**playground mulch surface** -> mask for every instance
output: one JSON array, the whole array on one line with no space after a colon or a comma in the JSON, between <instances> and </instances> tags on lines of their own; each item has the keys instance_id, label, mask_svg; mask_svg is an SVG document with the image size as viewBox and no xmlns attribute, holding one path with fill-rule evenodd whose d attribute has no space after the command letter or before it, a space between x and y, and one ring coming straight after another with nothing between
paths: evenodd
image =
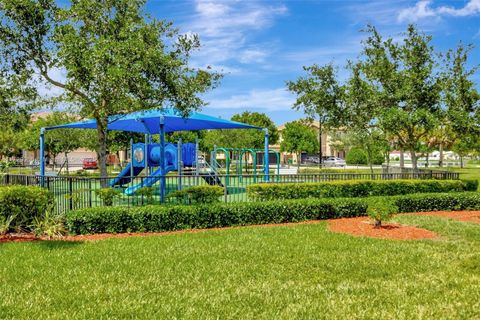
<instances>
[{"instance_id":1,"label":"playground mulch surface","mask_svg":"<svg viewBox=\"0 0 480 320\"><path fill-rule=\"evenodd\" d=\"M437 234L431 231L413 226L405 225L394 223L385 223L379 228L375 228L371 220L367 217L350 218L332 219L328 220L328 229L333 232L338 233L344 233L359 237L369 237L385 239L404 240L412 240L429 239L438 238ZM23 233L12 233L4 235L0 235L0 243L13 242L20 242L46 240L79 241L93 241L111 238L146 237L147 236L162 236L176 234L204 232L214 230L260 227L264 228L288 226L303 224L316 224L322 222L320 220L307 221L292 223L269 224L206 229L200 229L158 232L134 233L109 234L107 233L87 235L71 235L54 238L50 238L43 236L38 237L33 234ZM480 211L439 211L434 212L409 213L409 215L416 215L449 218L461 221L468 222L480 223Z\"/></svg>"}]
</instances>

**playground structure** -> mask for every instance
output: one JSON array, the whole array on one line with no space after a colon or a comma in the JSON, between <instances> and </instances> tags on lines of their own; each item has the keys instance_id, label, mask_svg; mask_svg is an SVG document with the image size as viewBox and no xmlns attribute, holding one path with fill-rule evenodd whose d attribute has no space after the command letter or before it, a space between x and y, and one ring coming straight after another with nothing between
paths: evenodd
<instances>
[{"instance_id":1,"label":"playground structure","mask_svg":"<svg viewBox=\"0 0 480 320\"><path fill-rule=\"evenodd\" d=\"M165 133L180 131L213 130L218 129L250 129L263 130L265 134L263 155L264 154L262 175L263 181L269 182L269 139L268 130L242 123L217 118L197 113L191 113L188 117L184 117L174 109L163 109L136 112L124 115L109 116L107 129L132 132L140 132L145 134L145 143L131 143L131 163L116 177L109 181L110 187L124 187L124 194L133 195L140 189L144 187L152 187L158 183L158 188L161 202L165 202L166 190L166 176L169 172L178 171L178 187L182 188L182 177L186 174L195 175L211 185L222 185L217 173L216 158L213 158L213 166L204 163L202 168L199 161L198 143L180 143L174 144L165 142ZM45 135L47 131L58 129L97 129L97 123L94 119L41 129L40 138L40 185L45 187ZM135 177L141 174L145 169L145 178L135 184ZM153 144L150 137L154 134L159 134L159 143ZM230 171L228 171L225 180L225 187L228 188ZM250 148L256 164L257 152ZM256 165L255 167L255 182L256 180Z\"/></svg>"},{"instance_id":2,"label":"playground structure","mask_svg":"<svg viewBox=\"0 0 480 320\"><path fill-rule=\"evenodd\" d=\"M160 155L161 145L150 143L136 143L131 145L131 162L120 172L118 176L110 181L110 187L121 187L133 183L123 191L126 195L134 195L137 190L143 187L151 187L161 179L162 175L165 175L173 171L177 171L178 180L177 185L181 190L182 186L181 177L186 174L200 176L208 185L216 185L223 186L215 171L208 167L199 165L198 157L199 153L198 148L198 142L194 143L183 143L180 140L176 145L171 143L165 144L165 161L164 172L162 172L162 167L160 164ZM146 178L141 180L140 183L133 184L134 179L144 171ZM147 135L146 141L150 140Z\"/></svg>"},{"instance_id":3,"label":"playground structure","mask_svg":"<svg viewBox=\"0 0 480 320\"><path fill-rule=\"evenodd\" d=\"M275 155L276 174L278 178L280 170L280 154L274 150L269 150L269 154L265 156L265 150L250 148L227 148L214 146L210 156L212 165L214 170L217 171L219 167L222 167L225 171L227 181L231 173L231 167L236 160L236 173L239 177L241 183L243 180L243 175L244 163L248 169L249 158L252 165L253 182L257 182L257 169L260 165L262 169L262 173L265 173L266 167L269 166L269 155L271 154ZM224 167L219 164L218 157L219 152L224 154L225 165ZM258 157L259 152L263 156ZM259 164L259 159L262 162Z\"/></svg>"}]
</instances>

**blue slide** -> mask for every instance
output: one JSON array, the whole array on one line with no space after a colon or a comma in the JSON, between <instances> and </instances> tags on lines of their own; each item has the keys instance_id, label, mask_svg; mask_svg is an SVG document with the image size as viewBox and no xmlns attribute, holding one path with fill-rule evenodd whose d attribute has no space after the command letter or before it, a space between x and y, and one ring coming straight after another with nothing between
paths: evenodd
<instances>
[{"instance_id":1,"label":"blue slide","mask_svg":"<svg viewBox=\"0 0 480 320\"><path fill-rule=\"evenodd\" d=\"M157 170L152 173L150 177L146 178L140 183L136 185L127 188L124 192L127 195L132 195L139 189L143 187L150 187L160 180L161 176L161 168L158 168ZM165 174L166 174L171 171L173 171L177 169L175 165L170 165L165 168L166 170Z\"/></svg>"},{"instance_id":2,"label":"blue slide","mask_svg":"<svg viewBox=\"0 0 480 320\"><path fill-rule=\"evenodd\" d=\"M143 170L145 168L141 167L133 167L133 177L131 177L131 163L129 163L119 174L118 176L110 181L110 185L111 187L118 186L116 185L121 186L130 183L134 177L138 176Z\"/></svg>"}]
</instances>

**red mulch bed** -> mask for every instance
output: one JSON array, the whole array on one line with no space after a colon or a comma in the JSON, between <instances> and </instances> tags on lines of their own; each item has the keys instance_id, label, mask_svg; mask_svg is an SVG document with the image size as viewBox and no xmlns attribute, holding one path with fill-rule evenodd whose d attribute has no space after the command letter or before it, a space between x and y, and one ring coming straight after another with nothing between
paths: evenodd
<instances>
[{"instance_id":1,"label":"red mulch bed","mask_svg":"<svg viewBox=\"0 0 480 320\"><path fill-rule=\"evenodd\" d=\"M438 237L434 232L412 226L389 223L384 223L380 228L375 228L371 220L367 217L358 217L356 218L346 218L331 220L328 221L329 230L338 233L344 233L360 237L369 237L386 239L405 240L409 240L432 239Z\"/></svg>"},{"instance_id":2,"label":"red mulch bed","mask_svg":"<svg viewBox=\"0 0 480 320\"><path fill-rule=\"evenodd\" d=\"M356 218L350 218L334 219L328 220L329 230L333 232L346 233L356 236L362 236L387 239L407 240L428 239L436 238L437 236L434 232L416 227L391 223L385 224L380 228L375 228L368 217L358 217ZM109 238L144 237L145 236L158 236L185 233L192 233L203 232L211 230L220 230L244 227L230 227L226 228L199 229L164 232L134 233L110 234L77 235L75 236L66 236L58 238L55 240L74 241L91 241ZM414 215L424 215L451 218L463 221L480 223L480 211L461 211L451 212L441 211L439 212L433 212L411 213ZM36 237L32 234L9 234L5 235L0 235L0 243L11 242L19 242L43 240L52 240L45 237ZM319 220L294 223L270 224L246 226L245 227L273 227L286 226L302 224L312 224L319 223Z\"/></svg>"}]
</instances>

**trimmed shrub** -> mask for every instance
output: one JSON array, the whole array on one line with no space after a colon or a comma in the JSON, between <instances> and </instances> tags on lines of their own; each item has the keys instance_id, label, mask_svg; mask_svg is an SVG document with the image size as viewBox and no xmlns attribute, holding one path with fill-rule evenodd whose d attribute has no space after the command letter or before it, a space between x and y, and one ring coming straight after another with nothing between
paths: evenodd
<instances>
[{"instance_id":1,"label":"trimmed shrub","mask_svg":"<svg viewBox=\"0 0 480 320\"><path fill-rule=\"evenodd\" d=\"M54 208L54 196L46 189L34 186L28 186L14 185L10 186L0 187L0 219L3 223L2 231L5 232L16 230L29 230L34 223L35 219L39 219Z\"/></svg>"},{"instance_id":2,"label":"trimmed shrub","mask_svg":"<svg viewBox=\"0 0 480 320\"><path fill-rule=\"evenodd\" d=\"M224 195L224 191L223 187L206 185L204 186L195 186L170 193L168 197L176 200L182 203L195 204L201 204L220 202L220 197Z\"/></svg>"},{"instance_id":3,"label":"trimmed shrub","mask_svg":"<svg viewBox=\"0 0 480 320\"><path fill-rule=\"evenodd\" d=\"M364 150L357 148L351 148L353 149L349 150L346 156L345 160L348 165L354 165L358 164L365 165L367 164L367 156Z\"/></svg>"},{"instance_id":4,"label":"trimmed shrub","mask_svg":"<svg viewBox=\"0 0 480 320\"><path fill-rule=\"evenodd\" d=\"M377 197L357 199L348 198L328 199L308 199L234 203L217 203L206 205L187 206L183 205L157 205L138 207L100 207L71 211L66 214L66 225L69 233L77 234L140 232L156 232L198 228L208 228L258 224L294 222L306 220L364 216L370 213L373 218L385 220L385 216L393 213L448 210L480 210L480 194L475 192L463 192L461 193L422 194L387 197Z\"/></svg>"},{"instance_id":5,"label":"trimmed shrub","mask_svg":"<svg viewBox=\"0 0 480 320\"><path fill-rule=\"evenodd\" d=\"M480 209L480 193L474 192L465 192L463 193L449 193L427 194L419 194L397 197L393 198L394 203L398 208L399 212L414 212L437 211L447 211L470 210L476 210Z\"/></svg>"},{"instance_id":6,"label":"trimmed shrub","mask_svg":"<svg viewBox=\"0 0 480 320\"><path fill-rule=\"evenodd\" d=\"M154 232L198 228L208 228L255 224L291 222L318 219L361 216L366 214L367 202L361 199L303 199L270 202L218 203L203 205L190 206L180 205L158 205L138 207L100 207L71 211L66 214L66 223L68 231L75 234L138 232Z\"/></svg>"},{"instance_id":7,"label":"trimmed shrub","mask_svg":"<svg viewBox=\"0 0 480 320\"><path fill-rule=\"evenodd\" d=\"M250 199L261 201L280 199L323 198L385 196L391 196L404 194L421 193L455 192L468 191L476 191L478 187L478 182L475 183L470 180L353 180L349 181L336 181L312 183L283 183L285 184L271 183L255 184L247 186L247 194Z\"/></svg>"}]
</instances>

